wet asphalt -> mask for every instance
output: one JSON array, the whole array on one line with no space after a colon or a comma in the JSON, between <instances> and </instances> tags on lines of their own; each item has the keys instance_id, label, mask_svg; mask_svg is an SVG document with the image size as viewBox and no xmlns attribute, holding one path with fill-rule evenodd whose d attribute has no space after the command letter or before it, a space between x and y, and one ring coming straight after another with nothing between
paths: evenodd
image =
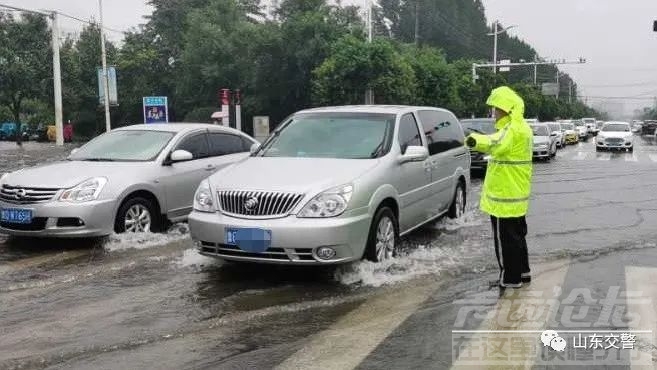
<instances>
[{"instance_id":1,"label":"wet asphalt","mask_svg":"<svg viewBox=\"0 0 657 370\"><path fill-rule=\"evenodd\" d=\"M510 368L510 364L483 358L469 363L455 354L454 330L525 329L583 329L598 321L604 305L599 302L615 286L622 292L638 290L648 296L656 292L657 244L657 144L637 137L635 153L596 153L591 141L561 150L553 161L535 163L532 202L528 218L530 259L534 269L534 282L518 291L502 294L487 283L498 276L488 219L476 207L482 178L473 179L466 217L458 221L444 219L420 229L403 240L403 256L380 265L364 262L328 269L233 264L202 257L193 250L186 225L174 225L168 234L117 236L96 240L19 240L0 236L0 369L115 369L138 368L186 369L348 368L375 369L489 367ZM63 158L72 147L58 148L50 144L27 143L22 150L11 143L0 143L0 173ZM527 305L527 294L540 294L558 299L554 320L529 320L518 315L499 324L500 309L505 303ZM617 304L620 317L595 327L607 330L652 329L657 317L621 300ZM578 363L529 358L517 368L566 368ZM657 353L647 337L640 352L650 357ZM615 365L623 369L635 363L625 354ZM475 300L479 315L460 316ZM585 366L593 369L613 365L606 359ZM564 318L576 308L577 325ZM639 324L628 319L635 312L642 313ZM578 289L589 292L567 302Z\"/></svg>"}]
</instances>

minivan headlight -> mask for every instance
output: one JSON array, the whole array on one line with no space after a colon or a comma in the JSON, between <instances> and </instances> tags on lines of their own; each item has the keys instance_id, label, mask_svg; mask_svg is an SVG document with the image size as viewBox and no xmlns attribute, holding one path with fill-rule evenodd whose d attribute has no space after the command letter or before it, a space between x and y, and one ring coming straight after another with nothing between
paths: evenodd
<instances>
[{"instance_id":1,"label":"minivan headlight","mask_svg":"<svg viewBox=\"0 0 657 370\"><path fill-rule=\"evenodd\" d=\"M202 212L206 212L211 213L216 211L209 181L205 178L200 184L195 194L194 199L193 206L194 210Z\"/></svg>"},{"instance_id":2,"label":"minivan headlight","mask_svg":"<svg viewBox=\"0 0 657 370\"><path fill-rule=\"evenodd\" d=\"M318 195L308 202L299 213L296 217L305 218L326 218L339 216L345 211L353 193L353 185L344 185L326 191Z\"/></svg>"},{"instance_id":3,"label":"minivan headlight","mask_svg":"<svg viewBox=\"0 0 657 370\"><path fill-rule=\"evenodd\" d=\"M107 182L107 179L103 177L97 177L86 180L73 188L65 190L61 195L59 199L60 201L69 202L84 202L96 200Z\"/></svg>"},{"instance_id":4,"label":"minivan headlight","mask_svg":"<svg viewBox=\"0 0 657 370\"><path fill-rule=\"evenodd\" d=\"M1 177L0 175L0 185L1 185L9 174L8 172L3 174L2 175Z\"/></svg>"}]
</instances>

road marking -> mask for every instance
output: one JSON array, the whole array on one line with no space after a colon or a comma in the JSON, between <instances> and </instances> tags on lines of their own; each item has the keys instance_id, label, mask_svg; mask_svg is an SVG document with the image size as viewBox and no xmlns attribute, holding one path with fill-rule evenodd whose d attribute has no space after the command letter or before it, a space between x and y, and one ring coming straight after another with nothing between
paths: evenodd
<instances>
[{"instance_id":1,"label":"road marking","mask_svg":"<svg viewBox=\"0 0 657 370\"><path fill-rule=\"evenodd\" d=\"M652 330L653 336L651 344L655 346L657 337L657 316L655 313L654 305L657 300L657 268L627 266L625 269L625 285L628 293L635 292L642 294L638 297L627 297L627 311L626 316L630 318L637 318L630 320L630 329L635 330ZM641 369L645 368L645 364L640 364L635 361L631 364L631 369ZM633 349L631 357L633 360L637 358L636 353L637 349ZM641 299L648 299L651 301L641 302Z\"/></svg>"},{"instance_id":2,"label":"road marking","mask_svg":"<svg viewBox=\"0 0 657 370\"><path fill-rule=\"evenodd\" d=\"M383 341L400 325L411 315L416 312L418 308L438 287L433 284L419 284L417 286L394 292L385 292L365 302L356 309L347 314L329 328L310 337L306 345L275 368L279 369L352 369L356 367Z\"/></svg>"},{"instance_id":3,"label":"road marking","mask_svg":"<svg viewBox=\"0 0 657 370\"><path fill-rule=\"evenodd\" d=\"M539 309L545 309L546 300L553 299L556 289L560 293L565 281L569 266L567 262L562 261L548 264L544 264L534 267L532 283L526 288L521 288L518 292L521 296L505 296L499 299L495 307L487 314L485 319L478 328L479 334L474 334L473 341L477 338L483 342L481 334L485 331L503 331L508 330L525 332L530 331L545 330L549 324L549 319L555 315L559 305L553 305L549 307L539 320L529 318L521 313L535 312ZM477 364L476 368L496 369L523 368L531 368L532 364L526 363L524 367L504 365L497 361L496 365L481 366L483 364ZM462 360L460 356L452 365L453 369L463 368L464 365L474 368L467 360ZM535 341L539 340L538 334Z\"/></svg>"},{"instance_id":4,"label":"road marking","mask_svg":"<svg viewBox=\"0 0 657 370\"><path fill-rule=\"evenodd\" d=\"M648 154L648 156L652 162L657 162L657 154Z\"/></svg>"}]
</instances>

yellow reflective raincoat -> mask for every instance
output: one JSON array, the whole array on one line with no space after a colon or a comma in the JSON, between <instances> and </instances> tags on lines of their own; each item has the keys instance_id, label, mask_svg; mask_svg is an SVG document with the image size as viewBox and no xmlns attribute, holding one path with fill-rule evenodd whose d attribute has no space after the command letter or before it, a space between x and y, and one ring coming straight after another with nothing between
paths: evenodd
<instances>
[{"instance_id":1,"label":"yellow reflective raincoat","mask_svg":"<svg viewBox=\"0 0 657 370\"><path fill-rule=\"evenodd\" d=\"M500 87L493 90L486 104L500 109L510 114L496 121L497 132L491 135L472 134L468 137L473 139L477 142L471 149L490 155L481 196L480 207L483 212L499 218L521 217L527 214L531 188L532 166L533 132L524 119L524 103L521 97L514 91L508 87Z\"/></svg>"}]
</instances>

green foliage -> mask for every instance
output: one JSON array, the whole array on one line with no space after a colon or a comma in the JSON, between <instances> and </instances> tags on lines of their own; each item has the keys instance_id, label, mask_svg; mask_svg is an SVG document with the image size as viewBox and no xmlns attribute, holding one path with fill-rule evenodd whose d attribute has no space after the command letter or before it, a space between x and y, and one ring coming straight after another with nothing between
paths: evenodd
<instances>
[{"instance_id":1,"label":"green foliage","mask_svg":"<svg viewBox=\"0 0 657 370\"><path fill-rule=\"evenodd\" d=\"M51 83L52 68L50 47L49 46L50 34L45 17L26 14L17 19L9 13L0 13L0 104L10 110L14 122L20 122L24 100L44 98L44 92Z\"/></svg>"}]
</instances>

